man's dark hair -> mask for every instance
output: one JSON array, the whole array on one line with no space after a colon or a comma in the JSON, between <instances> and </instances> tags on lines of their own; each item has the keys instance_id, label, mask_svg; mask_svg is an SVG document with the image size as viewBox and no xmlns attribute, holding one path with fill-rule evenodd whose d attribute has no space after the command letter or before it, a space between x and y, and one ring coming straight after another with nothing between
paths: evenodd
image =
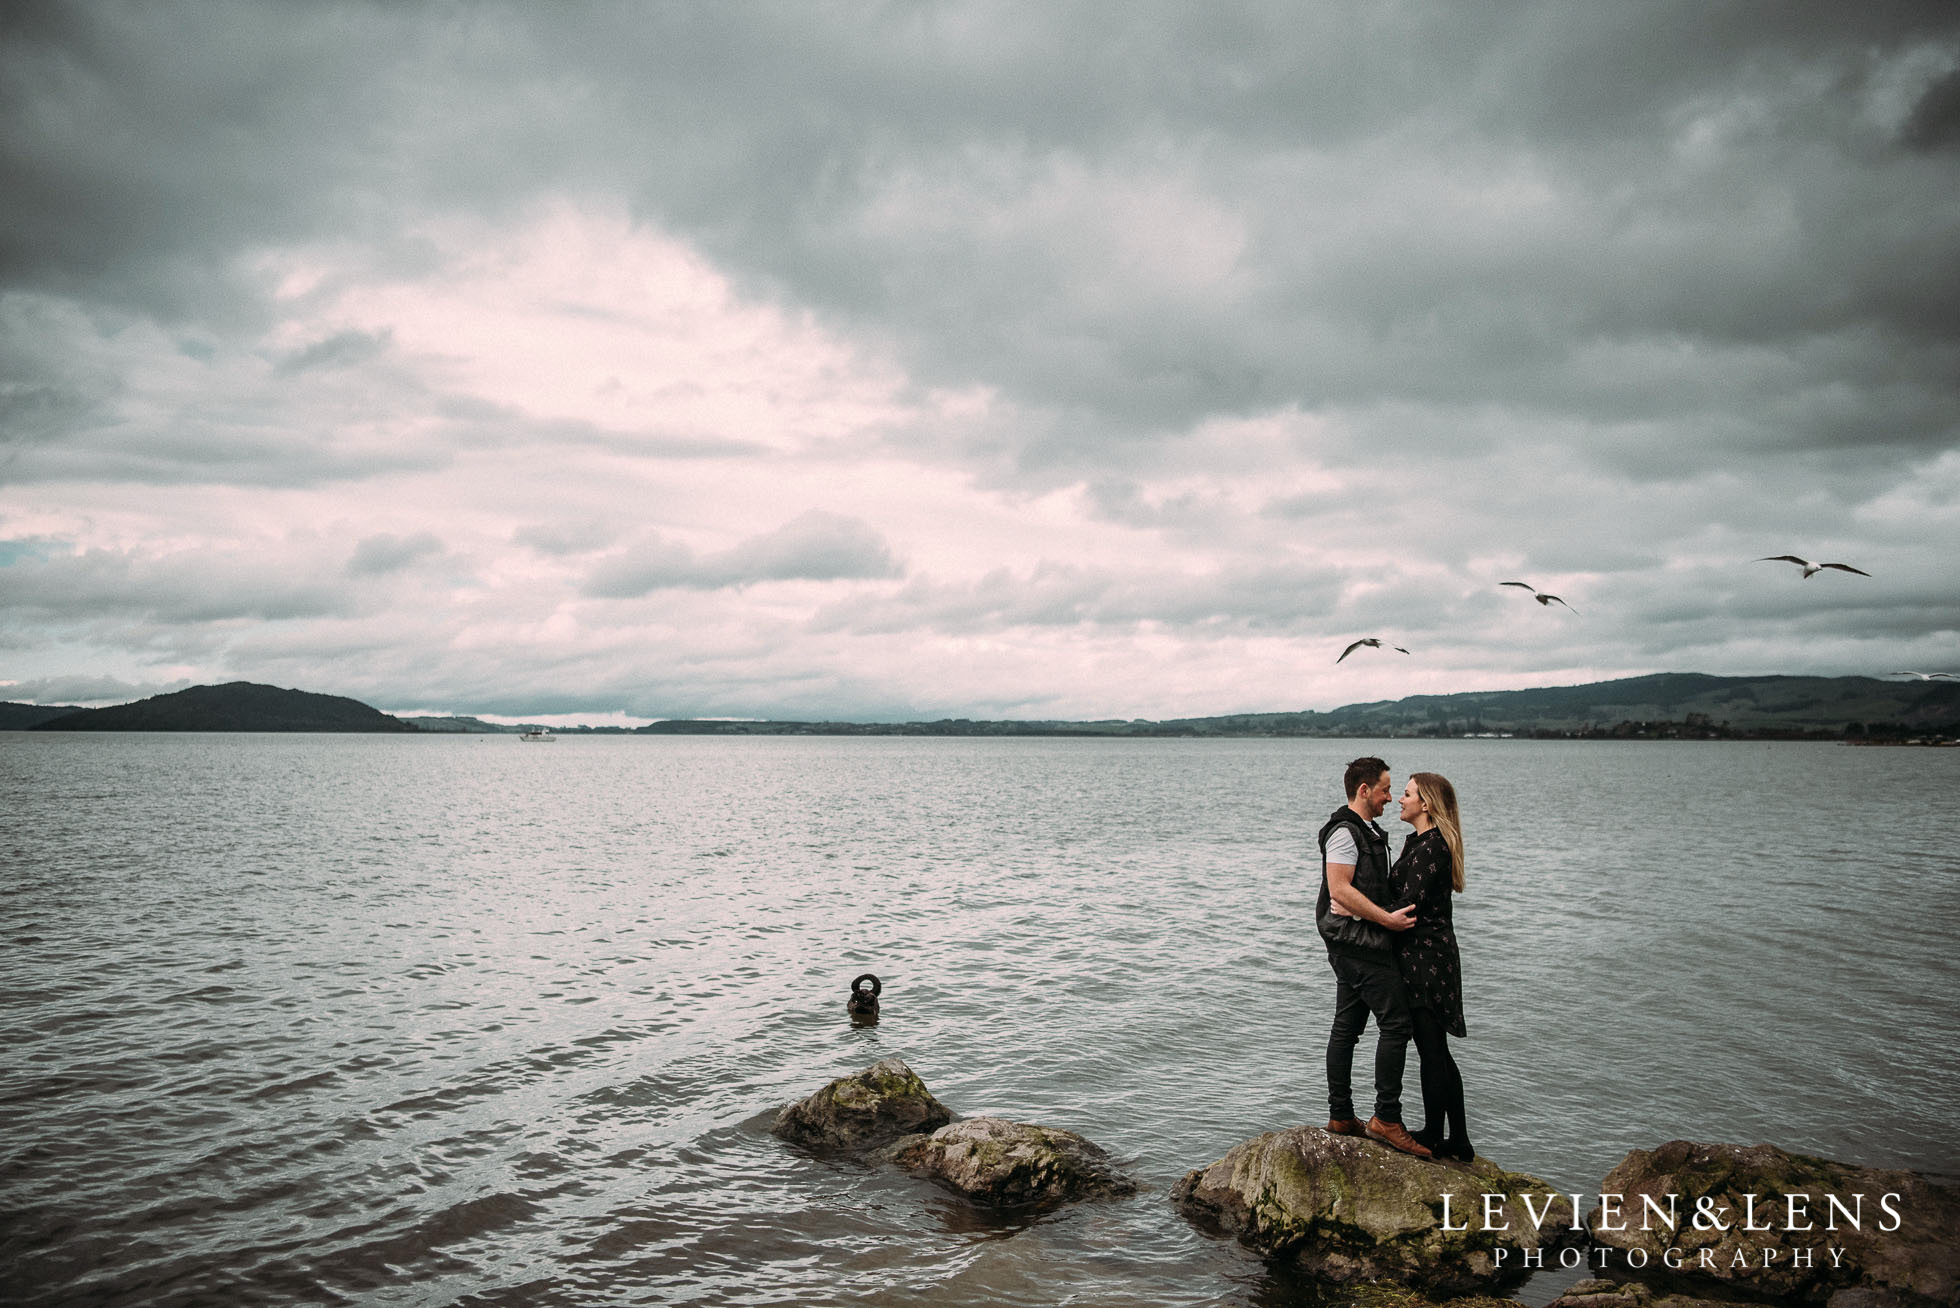
<instances>
[{"instance_id":1,"label":"man's dark hair","mask_svg":"<svg viewBox=\"0 0 1960 1308\"><path fill-rule=\"evenodd\" d=\"M1345 793L1350 800L1354 798L1358 790L1366 786L1372 786L1389 768L1385 761L1373 756L1356 759L1348 764L1344 776Z\"/></svg>"}]
</instances>

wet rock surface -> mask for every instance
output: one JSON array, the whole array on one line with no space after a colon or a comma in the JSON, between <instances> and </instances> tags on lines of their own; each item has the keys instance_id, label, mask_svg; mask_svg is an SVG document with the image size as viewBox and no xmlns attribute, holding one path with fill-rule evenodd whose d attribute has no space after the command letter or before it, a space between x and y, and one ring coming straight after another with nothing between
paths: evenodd
<instances>
[{"instance_id":1,"label":"wet rock surface","mask_svg":"<svg viewBox=\"0 0 1960 1308\"><path fill-rule=\"evenodd\" d=\"M1673 1141L1652 1150L1634 1150L1601 1182L1601 1194L1625 1196L1610 1206L1595 1207L1586 1220L1595 1244L1613 1251L1614 1273L1660 1274L1695 1293L1853 1308L1914 1308L1960 1304L1960 1192L1930 1182L1914 1172L1867 1168L1789 1152L1771 1145L1746 1146ZM1659 1214L1674 1214L1672 1227Z\"/></svg>"},{"instance_id":2,"label":"wet rock surface","mask_svg":"<svg viewBox=\"0 0 1960 1308\"><path fill-rule=\"evenodd\" d=\"M1416 1159L1375 1142L1303 1126L1247 1139L1210 1166L1190 1172L1174 1187L1172 1199L1190 1219L1230 1234L1263 1255L1332 1285L1389 1280L1432 1294L1458 1294L1515 1283L1526 1278L1525 1251L1553 1252L1579 1240L1570 1199L1537 1177L1506 1171L1484 1157L1467 1164ZM1485 1222L1484 1194L1502 1195Z\"/></svg>"},{"instance_id":3,"label":"wet rock surface","mask_svg":"<svg viewBox=\"0 0 1960 1308\"><path fill-rule=\"evenodd\" d=\"M835 1080L807 1098L782 1109L770 1130L777 1136L815 1149L856 1151L875 1148L907 1135L930 1131L951 1121L951 1112L931 1094L923 1082L901 1059L885 1059L855 1074Z\"/></svg>"},{"instance_id":4,"label":"wet rock surface","mask_svg":"<svg viewBox=\"0 0 1960 1308\"><path fill-rule=\"evenodd\" d=\"M942 1127L930 1134L909 1136L879 1151L875 1156L946 1184L975 1202L1002 1207L1053 1205L1074 1200L1129 1195L1137 1190L1136 1184L1120 1172L1106 1151L1074 1132L991 1117L975 1117Z\"/></svg>"},{"instance_id":5,"label":"wet rock surface","mask_svg":"<svg viewBox=\"0 0 1960 1308\"><path fill-rule=\"evenodd\" d=\"M1734 1308L1734 1301L1693 1297L1687 1295L1658 1292L1639 1282L1617 1282L1606 1279L1591 1279L1575 1283L1547 1308Z\"/></svg>"}]
</instances>

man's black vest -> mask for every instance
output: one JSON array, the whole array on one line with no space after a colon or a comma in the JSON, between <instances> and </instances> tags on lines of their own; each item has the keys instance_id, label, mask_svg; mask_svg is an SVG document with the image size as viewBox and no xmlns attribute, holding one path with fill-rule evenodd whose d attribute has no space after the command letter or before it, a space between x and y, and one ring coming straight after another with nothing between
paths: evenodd
<instances>
[{"instance_id":1,"label":"man's black vest","mask_svg":"<svg viewBox=\"0 0 1960 1308\"><path fill-rule=\"evenodd\" d=\"M1387 837L1374 822L1366 822L1346 804L1336 811L1317 835L1324 865L1316 908L1316 926L1330 951L1388 954L1392 945L1388 929L1362 918L1337 915L1330 912L1330 895L1326 873L1328 840L1337 827L1346 825L1355 839L1357 854L1353 877L1354 887L1378 906L1386 908L1391 904Z\"/></svg>"}]
</instances>

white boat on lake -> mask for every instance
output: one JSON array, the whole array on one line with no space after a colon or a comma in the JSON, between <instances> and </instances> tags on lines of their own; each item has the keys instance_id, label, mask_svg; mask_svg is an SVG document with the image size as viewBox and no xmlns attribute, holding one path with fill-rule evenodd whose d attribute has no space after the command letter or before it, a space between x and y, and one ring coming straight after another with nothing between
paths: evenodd
<instances>
[{"instance_id":1,"label":"white boat on lake","mask_svg":"<svg viewBox=\"0 0 1960 1308\"><path fill-rule=\"evenodd\" d=\"M549 743L553 742L558 738L547 728L538 728L522 732L519 739L523 741Z\"/></svg>"}]
</instances>

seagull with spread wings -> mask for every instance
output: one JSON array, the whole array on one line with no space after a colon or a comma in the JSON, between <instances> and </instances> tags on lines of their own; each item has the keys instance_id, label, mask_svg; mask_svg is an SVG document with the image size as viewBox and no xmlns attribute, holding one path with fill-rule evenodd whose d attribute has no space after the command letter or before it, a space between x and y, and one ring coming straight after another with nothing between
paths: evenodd
<instances>
[{"instance_id":1,"label":"seagull with spread wings","mask_svg":"<svg viewBox=\"0 0 1960 1308\"><path fill-rule=\"evenodd\" d=\"M1797 565L1803 569L1803 579L1807 579L1821 570L1833 569L1868 577L1872 575L1845 563L1831 562L1821 563L1812 561L1793 555L1786 554L1781 556L1767 556L1754 561L1782 561Z\"/></svg>"},{"instance_id":2,"label":"seagull with spread wings","mask_svg":"<svg viewBox=\"0 0 1960 1308\"><path fill-rule=\"evenodd\" d=\"M1944 672L1929 673L1909 670L1897 670L1887 675L1895 675L1911 677L1920 681L1941 680L1960 681L1960 675Z\"/></svg>"},{"instance_id":3,"label":"seagull with spread wings","mask_svg":"<svg viewBox=\"0 0 1960 1308\"><path fill-rule=\"evenodd\" d=\"M1383 639L1371 637L1358 639L1348 646L1336 660L1337 664L1344 659L1356 649L1364 646L1374 648L1382 648L1384 644ZM1406 655L1410 653L1407 649L1397 646L1387 646Z\"/></svg>"},{"instance_id":4,"label":"seagull with spread wings","mask_svg":"<svg viewBox=\"0 0 1960 1308\"><path fill-rule=\"evenodd\" d=\"M1519 581L1510 581L1499 584L1503 586L1517 587L1529 590L1540 605L1548 607L1550 603L1557 602L1576 614L1576 610L1559 596L1540 591L1530 583Z\"/></svg>"}]
</instances>

